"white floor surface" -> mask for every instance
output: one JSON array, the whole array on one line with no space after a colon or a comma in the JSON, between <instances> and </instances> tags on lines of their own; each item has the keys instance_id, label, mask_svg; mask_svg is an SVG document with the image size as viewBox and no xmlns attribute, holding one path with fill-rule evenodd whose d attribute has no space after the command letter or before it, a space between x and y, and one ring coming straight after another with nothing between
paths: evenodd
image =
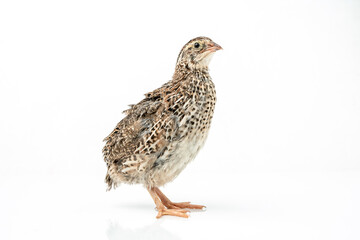
<instances>
[{"instance_id":1,"label":"white floor surface","mask_svg":"<svg viewBox=\"0 0 360 240\"><path fill-rule=\"evenodd\" d=\"M218 175L219 181L214 181L210 174L190 186L182 186L180 178L162 189L173 201L183 201L187 200L207 205L206 212L192 212L189 219L184 219L166 216L159 220L155 218L156 214L152 200L146 190L140 186L121 186L115 191L105 192L105 186L102 182L102 176L71 176L31 175L19 178L15 176L2 179L0 187L1 201L1 226L5 228L1 231L2 239L172 239L325 239L360 239L360 191L360 172L335 172L331 173L309 172L298 172L296 173L250 173L235 175Z\"/></svg>"}]
</instances>

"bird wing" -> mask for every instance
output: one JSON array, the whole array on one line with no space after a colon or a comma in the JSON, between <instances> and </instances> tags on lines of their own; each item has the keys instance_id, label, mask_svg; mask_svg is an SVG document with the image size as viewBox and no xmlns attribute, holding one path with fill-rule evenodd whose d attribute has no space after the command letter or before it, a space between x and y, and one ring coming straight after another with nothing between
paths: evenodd
<instances>
[{"instance_id":1,"label":"bird wing","mask_svg":"<svg viewBox=\"0 0 360 240\"><path fill-rule=\"evenodd\" d=\"M175 83L170 84L168 83L150 93L145 94L145 98L137 104L132 106L124 112L127 116L119 122L115 128L104 140L106 144L103 149L104 159L108 166L109 170L119 171L128 178L132 176L135 178L132 174L144 171L153 164L156 159L163 154L166 148L174 139L178 137L179 115L180 109L176 107L176 103L183 98L183 88L181 84Z\"/></svg>"}]
</instances>

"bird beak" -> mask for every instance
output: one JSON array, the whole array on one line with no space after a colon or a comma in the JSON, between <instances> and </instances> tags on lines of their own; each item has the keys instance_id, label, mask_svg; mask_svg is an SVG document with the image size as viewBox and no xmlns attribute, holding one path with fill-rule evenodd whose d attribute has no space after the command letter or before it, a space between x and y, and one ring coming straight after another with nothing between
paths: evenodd
<instances>
[{"instance_id":1,"label":"bird beak","mask_svg":"<svg viewBox=\"0 0 360 240\"><path fill-rule=\"evenodd\" d=\"M206 47L205 51L213 52L224 49L219 45L214 42L210 42L212 43L208 44L207 49Z\"/></svg>"}]
</instances>

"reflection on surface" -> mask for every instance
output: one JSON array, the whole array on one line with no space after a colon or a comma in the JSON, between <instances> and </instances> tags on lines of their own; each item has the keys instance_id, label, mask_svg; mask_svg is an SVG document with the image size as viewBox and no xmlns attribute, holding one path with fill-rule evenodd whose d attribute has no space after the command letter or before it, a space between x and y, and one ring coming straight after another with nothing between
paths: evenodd
<instances>
[{"instance_id":1,"label":"reflection on surface","mask_svg":"<svg viewBox=\"0 0 360 240\"><path fill-rule=\"evenodd\" d=\"M144 227L138 228L127 228L123 227L117 222L111 221L113 222L109 222L108 227L106 234L109 240L128 239L155 239L160 240L164 239L171 240L177 240L181 238L179 238L163 228L160 224L161 220L157 220L152 224Z\"/></svg>"}]
</instances>

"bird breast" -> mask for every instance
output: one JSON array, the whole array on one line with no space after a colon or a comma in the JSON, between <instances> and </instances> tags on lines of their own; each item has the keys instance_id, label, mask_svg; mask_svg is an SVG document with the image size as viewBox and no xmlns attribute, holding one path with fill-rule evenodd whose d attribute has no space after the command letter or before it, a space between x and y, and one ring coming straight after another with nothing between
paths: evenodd
<instances>
[{"instance_id":1,"label":"bird breast","mask_svg":"<svg viewBox=\"0 0 360 240\"><path fill-rule=\"evenodd\" d=\"M181 117L178 124L179 127L177 140L172 141L164 152L164 154L157 159L151 171L147 182L156 186L161 186L168 182L172 181L186 166L191 161L194 159L199 151L203 146L207 138L214 110L216 99L215 89L213 84L210 79L209 81L195 82L193 84L196 94L194 94L192 98L187 99L182 106L186 109Z\"/></svg>"}]
</instances>

